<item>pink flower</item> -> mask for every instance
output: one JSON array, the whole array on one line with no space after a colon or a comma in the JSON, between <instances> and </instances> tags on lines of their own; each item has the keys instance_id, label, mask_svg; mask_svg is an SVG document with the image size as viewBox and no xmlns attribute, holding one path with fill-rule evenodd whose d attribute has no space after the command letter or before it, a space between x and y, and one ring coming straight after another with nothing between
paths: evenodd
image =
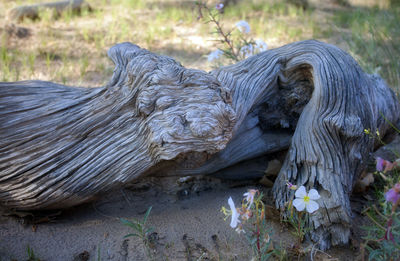
<instances>
[{"instance_id":1,"label":"pink flower","mask_svg":"<svg viewBox=\"0 0 400 261\"><path fill-rule=\"evenodd\" d=\"M244 196L246 201L247 201L248 207L249 210L252 204L253 204L254 198L254 197L258 191L258 190L253 189L249 189L248 192L244 193L243 196Z\"/></svg>"},{"instance_id":2,"label":"pink flower","mask_svg":"<svg viewBox=\"0 0 400 261\"><path fill-rule=\"evenodd\" d=\"M381 171L385 172L390 171L394 168L396 164L394 164L391 162L383 159L379 157L377 157L376 162L376 169L377 171Z\"/></svg>"},{"instance_id":3,"label":"pink flower","mask_svg":"<svg viewBox=\"0 0 400 261\"><path fill-rule=\"evenodd\" d=\"M386 201L391 202L394 204L400 199L400 195L393 189L390 189L389 191L385 193L385 197Z\"/></svg>"},{"instance_id":4,"label":"pink flower","mask_svg":"<svg viewBox=\"0 0 400 261\"><path fill-rule=\"evenodd\" d=\"M392 189L391 189L385 193L385 198L387 202L393 202L391 203L395 204L399 201L400 197L400 183L398 183L394 185Z\"/></svg>"},{"instance_id":5,"label":"pink flower","mask_svg":"<svg viewBox=\"0 0 400 261\"><path fill-rule=\"evenodd\" d=\"M384 162L385 160L379 157L377 157L376 162L376 170L379 171L383 171L384 167Z\"/></svg>"},{"instance_id":6,"label":"pink flower","mask_svg":"<svg viewBox=\"0 0 400 261\"><path fill-rule=\"evenodd\" d=\"M287 187L291 190L297 190L298 187L295 185L294 185L288 181L286 183Z\"/></svg>"}]
</instances>

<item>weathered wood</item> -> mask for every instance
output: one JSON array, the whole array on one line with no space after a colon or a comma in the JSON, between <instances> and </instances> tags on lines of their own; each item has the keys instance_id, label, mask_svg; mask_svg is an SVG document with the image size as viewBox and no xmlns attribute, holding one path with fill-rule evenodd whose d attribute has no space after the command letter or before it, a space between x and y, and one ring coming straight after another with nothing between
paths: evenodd
<instances>
[{"instance_id":1,"label":"weathered wood","mask_svg":"<svg viewBox=\"0 0 400 261\"><path fill-rule=\"evenodd\" d=\"M352 57L336 47L316 41L302 41L261 53L234 65L220 68L209 73L185 68L170 58L153 54L130 43L119 44L110 49L109 55L116 65L112 80L103 88L83 88L69 87L47 82L33 81L0 84L0 201L3 206L20 209L64 208L87 201L99 194L144 176L190 175L207 174L230 178L248 178L247 174L223 170L246 160L256 161L262 157L289 149L284 164L273 187L277 208L283 208L286 202L293 198L293 192L286 188L286 181L318 189L321 195L321 209L308 220L314 228L311 236L322 248L348 242L351 223L351 211L349 197L356 179L366 165L367 156L377 145L362 132L369 127L374 133L377 129L383 137L394 132L380 114L396 124L399 120L399 105L393 93L379 77L364 73ZM257 167L249 174L251 179L258 176Z\"/></svg>"},{"instance_id":2,"label":"weathered wood","mask_svg":"<svg viewBox=\"0 0 400 261\"><path fill-rule=\"evenodd\" d=\"M8 15L11 20L20 21L26 18L34 19L38 19L41 11L44 10L52 10L58 15L67 10L76 11L81 11L81 8L86 7L90 9L89 5L85 4L84 0L66 0L62 1L45 3L41 3L32 5L27 5L16 7L10 10Z\"/></svg>"},{"instance_id":3,"label":"weathered wood","mask_svg":"<svg viewBox=\"0 0 400 261\"><path fill-rule=\"evenodd\" d=\"M213 76L201 71L186 69L168 57L158 56L131 44L121 44L112 48L109 53L116 64L116 69L110 83L105 88L74 88L47 82L34 81L11 83L0 83L0 170L0 198L3 204L9 207L24 209L55 208L72 206L88 200L97 194L127 182L139 176L150 167L161 161L169 160L183 155L187 157L194 154L204 155L222 150L230 138L234 120L234 113L229 104L229 91L220 85Z\"/></svg>"}]
</instances>

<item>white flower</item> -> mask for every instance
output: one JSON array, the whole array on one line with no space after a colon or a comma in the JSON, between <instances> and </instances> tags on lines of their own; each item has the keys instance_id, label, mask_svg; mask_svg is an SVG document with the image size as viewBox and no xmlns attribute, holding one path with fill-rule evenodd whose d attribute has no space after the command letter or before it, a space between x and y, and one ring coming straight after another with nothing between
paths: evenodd
<instances>
[{"instance_id":1,"label":"white flower","mask_svg":"<svg viewBox=\"0 0 400 261\"><path fill-rule=\"evenodd\" d=\"M253 55L253 51L254 51L253 45L249 44L250 45L246 45L242 47L241 48L239 52L241 56L243 56L245 59Z\"/></svg>"},{"instance_id":2,"label":"white flower","mask_svg":"<svg viewBox=\"0 0 400 261\"><path fill-rule=\"evenodd\" d=\"M264 41L260 39L256 39L255 42L255 48L257 52L261 52L266 51L268 47L267 48L267 44Z\"/></svg>"},{"instance_id":3,"label":"white flower","mask_svg":"<svg viewBox=\"0 0 400 261\"><path fill-rule=\"evenodd\" d=\"M250 26L246 21L242 20L238 22L235 25L241 33L245 33L246 34L250 33Z\"/></svg>"},{"instance_id":4,"label":"white flower","mask_svg":"<svg viewBox=\"0 0 400 261\"><path fill-rule=\"evenodd\" d=\"M215 8L218 10L222 10L224 6L224 4L223 3L219 3L218 5L217 3Z\"/></svg>"},{"instance_id":5,"label":"white flower","mask_svg":"<svg viewBox=\"0 0 400 261\"><path fill-rule=\"evenodd\" d=\"M236 228L238 224L239 223L240 223L239 219L240 215L237 210L231 197L229 197L228 202L229 205L232 213L231 221L230 225L232 228Z\"/></svg>"},{"instance_id":6,"label":"white flower","mask_svg":"<svg viewBox=\"0 0 400 261\"><path fill-rule=\"evenodd\" d=\"M311 189L308 194L304 186L300 186L295 193L296 198L293 202L293 206L298 210L296 211L302 211L306 208L307 212L312 213L315 211L319 209L319 207L318 203L313 200L318 200L320 197L316 189Z\"/></svg>"},{"instance_id":7,"label":"white flower","mask_svg":"<svg viewBox=\"0 0 400 261\"><path fill-rule=\"evenodd\" d=\"M257 193L257 190L253 189L249 189L248 192L244 193L243 196L244 196L246 201L247 201L248 204L249 202L247 209L251 209L250 208L253 203L255 194Z\"/></svg>"},{"instance_id":8,"label":"white flower","mask_svg":"<svg viewBox=\"0 0 400 261\"><path fill-rule=\"evenodd\" d=\"M210 63L214 61L214 60L218 60L223 53L223 51L222 51L218 49L219 50L216 50L212 52L208 55L208 62L210 62Z\"/></svg>"},{"instance_id":9,"label":"white flower","mask_svg":"<svg viewBox=\"0 0 400 261\"><path fill-rule=\"evenodd\" d=\"M245 233L245 230L244 230L242 225L240 223L237 228L235 230L238 234L243 233Z\"/></svg>"}]
</instances>

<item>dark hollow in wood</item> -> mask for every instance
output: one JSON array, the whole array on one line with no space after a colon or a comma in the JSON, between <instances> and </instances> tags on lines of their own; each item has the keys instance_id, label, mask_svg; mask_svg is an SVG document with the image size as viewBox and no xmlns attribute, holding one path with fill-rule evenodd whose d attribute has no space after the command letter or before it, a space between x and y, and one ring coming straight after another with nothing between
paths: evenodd
<instances>
[{"instance_id":1,"label":"dark hollow in wood","mask_svg":"<svg viewBox=\"0 0 400 261\"><path fill-rule=\"evenodd\" d=\"M33 209L65 208L85 202L100 194L145 176L191 175L208 174L228 178L257 178L257 169L251 173L228 170L232 166L248 159L262 167L260 160L266 155L282 154L282 150L289 150L273 188L276 206L284 211L285 203L293 198L293 191L287 190L286 181L318 190L321 194L320 209L308 221L313 228L312 237L323 248L348 242L352 218L349 197L356 179L365 168L368 154L376 148L375 142L363 133L365 128L386 137L394 132L387 121L395 123L399 122L399 105L394 94L379 76L365 74L351 56L335 46L311 40L291 44L264 52L233 65L220 68L209 73L185 68L171 58L154 54L127 42L110 48L109 55L116 65L112 78L106 86L95 88L80 88L39 81L11 82L0 82L0 203L5 207L24 210Z\"/></svg>"}]
</instances>

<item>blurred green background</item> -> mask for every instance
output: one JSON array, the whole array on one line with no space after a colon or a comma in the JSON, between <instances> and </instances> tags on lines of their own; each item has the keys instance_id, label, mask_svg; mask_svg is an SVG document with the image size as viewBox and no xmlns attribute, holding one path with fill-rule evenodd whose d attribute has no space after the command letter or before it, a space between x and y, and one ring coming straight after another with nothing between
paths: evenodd
<instances>
[{"instance_id":1,"label":"blurred green background","mask_svg":"<svg viewBox=\"0 0 400 261\"><path fill-rule=\"evenodd\" d=\"M47 80L75 86L100 86L105 84L112 74L114 66L105 53L114 43L130 41L148 50L173 57L187 67L209 70L211 66L207 61L207 54L217 48L212 26L199 19L195 1L149 0L85 0L91 8L83 7L80 13L67 11L56 17L48 10L41 11L39 19L34 20L12 21L9 17L9 10L18 6L49 1L2 0L0 6L0 81L13 81L33 79ZM292 42L312 38L334 44L349 52L368 73L379 73L397 92L400 81L400 43L400 0L394 0L248 0L226 0L222 21L223 27L230 28L239 20L245 20L251 25L251 37L264 39L270 49ZM219 1L208 1L209 6L213 7Z\"/></svg>"}]
</instances>

